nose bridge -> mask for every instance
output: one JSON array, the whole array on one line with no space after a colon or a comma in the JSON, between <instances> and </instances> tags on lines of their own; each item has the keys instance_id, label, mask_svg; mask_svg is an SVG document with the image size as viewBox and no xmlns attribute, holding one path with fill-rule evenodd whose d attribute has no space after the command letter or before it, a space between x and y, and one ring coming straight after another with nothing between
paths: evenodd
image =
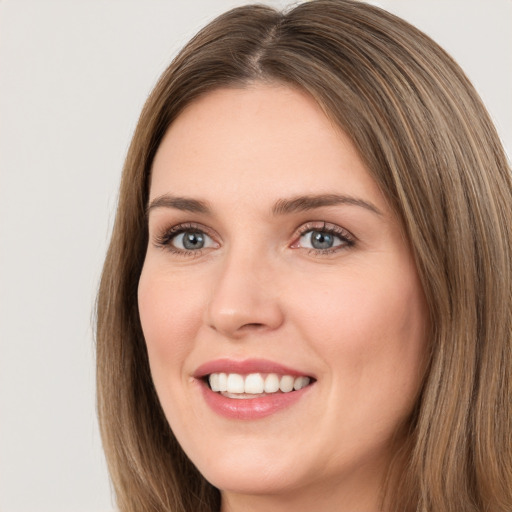
<instances>
[{"instance_id":1,"label":"nose bridge","mask_svg":"<svg viewBox=\"0 0 512 512\"><path fill-rule=\"evenodd\" d=\"M283 322L283 315L276 291L278 283L275 267L269 257L262 251L248 245L231 247L228 251L220 264L220 268L211 293L211 297L207 312L207 322L210 327L226 336L237 338L248 332L276 329Z\"/></svg>"}]
</instances>

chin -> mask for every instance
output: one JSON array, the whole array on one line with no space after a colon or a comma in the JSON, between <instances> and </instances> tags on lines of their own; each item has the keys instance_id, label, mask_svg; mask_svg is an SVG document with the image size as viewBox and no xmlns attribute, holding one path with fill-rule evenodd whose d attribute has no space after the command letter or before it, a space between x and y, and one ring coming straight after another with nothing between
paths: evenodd
<instances>
[{"instance_id":1,"label":"chin","mask_svg":"<svg viewBox=\"0 0 512 512\"><path fill-rule=\"evenodd\" d=\"M260 473L255 473L249 470L245 475L238 471L227 471L225 470L217 472L210 478L206 478L209 482L222 492L228 492L232 494L259 496L257 495L274 495L285 494L301 486L297 483L291 482L285 475L275 475L271 472L270 474Z\"/></svg>"},{"instance_id":2,"label":"chin","mask_svg":"<svg viewBox=\"0 0 512 512\"><path fill-rule=\"evenodd\" d=\"M250 456L240 454L238 455L221 457L214 462L198 466L201 473L210 483L220 490L236 494L256 495L285 493L300 485L304 476L297 473L297 464L291 464L289 468L282 464L275 464L275 457L263 457L252 454Z\"/></svg>"}]
</instances>

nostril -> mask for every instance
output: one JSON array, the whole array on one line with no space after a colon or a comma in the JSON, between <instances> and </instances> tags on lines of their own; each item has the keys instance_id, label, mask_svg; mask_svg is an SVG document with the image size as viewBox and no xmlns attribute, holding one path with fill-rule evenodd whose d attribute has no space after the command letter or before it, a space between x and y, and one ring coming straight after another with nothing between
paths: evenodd
<instances>
[{"instance_id":1,"label":"nostril","mask_svg":"<svg viewBox=\"0 0 512 512\"><path fill-rule=\"evenodd\" d=\"M248 330L256 330L261 329L265 327L265 324L261 323L249 323L241 325L237 330L239 331ZM219 330L215 325L211 324L210 326L213 330L217 331Z\"/></svg>"},{"instance_id":2,"label":"nostril","mask_svg":"<svg viewBox=\"0 0 512 512\"><path fill-rule=\"evenodd\" d=\"M251 329L256 329L263 328L264 326L264 324L260 323L246 323L248 324L245 324L241 327L242 329L246 328Z\"/></svg>"}]
</instances>

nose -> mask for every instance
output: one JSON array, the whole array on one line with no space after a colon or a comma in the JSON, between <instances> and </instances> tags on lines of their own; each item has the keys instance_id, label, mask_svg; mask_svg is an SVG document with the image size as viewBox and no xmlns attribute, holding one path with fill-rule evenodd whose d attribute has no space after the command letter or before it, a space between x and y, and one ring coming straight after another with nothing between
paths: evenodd
<instances>
[{"instance_id":1,"label":"nose","mask_svg":"<svg viewBox=\"0 0 512 512\"><path fill-rule=\"evenodd\" d=\"M226 257L219 271L206 312L206 322L210 328L231 339L239 339L256 332L261 333L272 331L280 327L284 320L284 315L279 299L278 279L275 271L265 258L244 251L241 255L232 254Z\"/></svg>"}]
</instances>

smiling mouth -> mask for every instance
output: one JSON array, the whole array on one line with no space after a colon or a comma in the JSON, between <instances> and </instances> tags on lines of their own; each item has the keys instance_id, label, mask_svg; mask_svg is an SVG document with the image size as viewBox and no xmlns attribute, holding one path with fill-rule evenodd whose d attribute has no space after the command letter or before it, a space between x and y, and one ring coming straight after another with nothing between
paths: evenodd
<instances>
[{"instance_id":1,"label":"smiling mouth","mask_svg":"<svg viewBox=\"0 0 512 512\"><path fill-rule=\"evenodd\" d=\"M257 373L243 374L218 372L205 376L205 381L209 386L212 391L218 393L224 397L238 399L250 399L298 391L312 384L314 380L310 377L306 376L279 375L275 373Z\"/></svg>"}]
</instances>

